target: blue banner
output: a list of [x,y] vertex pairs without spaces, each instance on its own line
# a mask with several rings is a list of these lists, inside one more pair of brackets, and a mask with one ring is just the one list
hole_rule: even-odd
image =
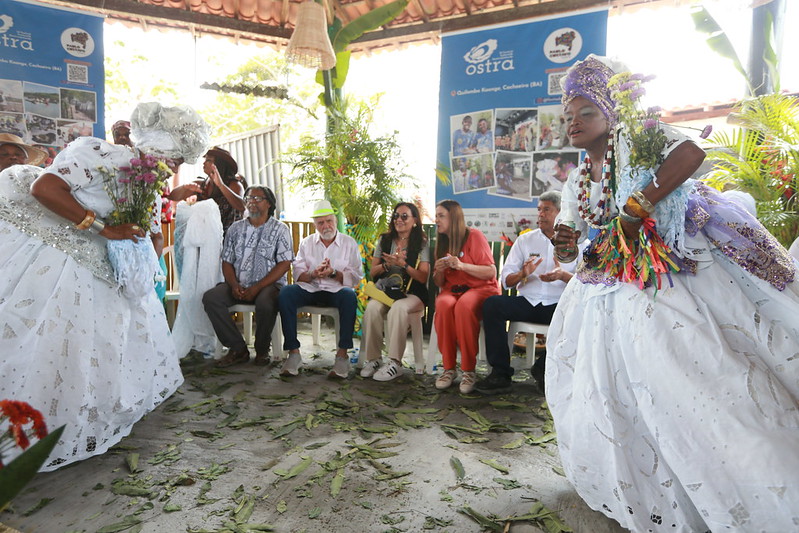
[[103,17],[85,13],[12,0],[0,0],[0,132],[13,134],[48,151],[53,156],[69,142],[80,136],[105,137],[104,116],[104,88]]
[[568,67],[590,54],[605,55],[607,24],[607,11],[603,9],[561,18],[554,18],[446,35],[442,39],[442,51],[438,143],[438,161],[450,168],[451,184],[436,183],[436,200],[455,199],[464,207],[468,225],[482,229],[490,240],[499,240],[502,234],[513,234],[527,227],[534,227],[537,196],[548,190],[560,190],[569,172],[579,164],[580,152],[569,145],[561,107],[560,79]]

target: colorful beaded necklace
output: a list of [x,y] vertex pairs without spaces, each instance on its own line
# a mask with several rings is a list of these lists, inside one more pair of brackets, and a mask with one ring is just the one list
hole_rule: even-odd
[[581,218],[586,221],[588,225],[594,228],[601,228],[610,221],[610,200],[614,189],[613,176],[613,131],[608,135],[608,144],[602,169],[602,177],[600,181],[601,189],[601,195],[596,206],[593,210],[590,205],[591,177],[590,173],[592,166],[590,157],[586,155],[580,167],[580,178],[578,184],[578,212]]

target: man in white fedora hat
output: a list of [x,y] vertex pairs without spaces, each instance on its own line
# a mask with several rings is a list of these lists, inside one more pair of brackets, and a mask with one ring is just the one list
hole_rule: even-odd
[[26,164],[38,166],[46,160],[48,156],[47,152],[36,147],[25,143],[21,137],[8,133],[0,133],[0,171],[18,164]]
[[356,314],[357,300],[354,289],[363,277],[362,262],[357,242],[351,237],[338,232],[336,215],[330,203],[326,199],[315,203],[312,215],[316,232],[302,240],[292,266],[295,283],[281,289],[279,297],[279,307],[284,338],[283,349],[289,352],[281,370],[281,376],[297,376],[302,361],[300,353],[300,343],[297,337],[297,309],[307,305],[335,307],[339,310],[339,340],[334,367],[329,373],[330,377],[347,378],[349,371],[349,360],[346,352],[353,347],[352,339]]

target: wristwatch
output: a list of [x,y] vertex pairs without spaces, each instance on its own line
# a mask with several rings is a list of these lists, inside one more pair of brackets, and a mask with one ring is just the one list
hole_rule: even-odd
[[330,279],[335,278],[337,274],[337,270],[334,268],[329,276]]

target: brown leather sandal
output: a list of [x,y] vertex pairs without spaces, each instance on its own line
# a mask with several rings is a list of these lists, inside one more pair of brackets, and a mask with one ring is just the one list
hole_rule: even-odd
[[240,351],[229,351],[227,355],[226,355],[215,363],[215,368],[224,368],[238,364],[245,363],[250,360],[250,354],[248,348]]

